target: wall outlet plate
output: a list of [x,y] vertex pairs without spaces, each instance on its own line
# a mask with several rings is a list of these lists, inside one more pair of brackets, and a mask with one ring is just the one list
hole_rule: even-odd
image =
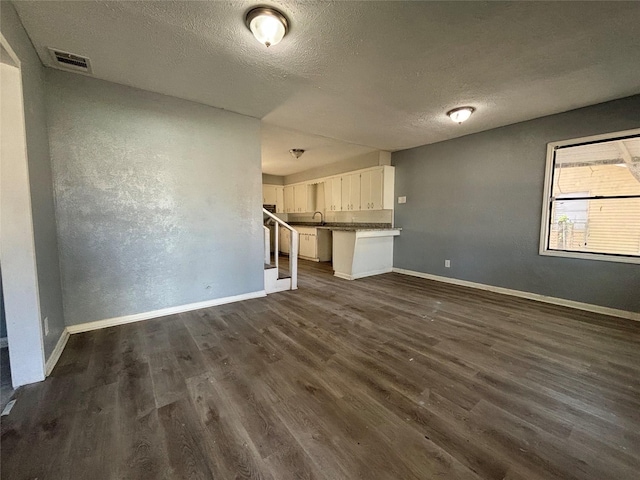
[[451,264],[450,266],[450,260],[446,259],[445,262],[445,266],[446,268],[450,268]]
[[49,334],[49,324],[48,317],[45,317],[44,320],[44,330],[45,336]]
[[405,204],[407,200],[407,197],[405,196],[399,196],[398,199],[398,204]]

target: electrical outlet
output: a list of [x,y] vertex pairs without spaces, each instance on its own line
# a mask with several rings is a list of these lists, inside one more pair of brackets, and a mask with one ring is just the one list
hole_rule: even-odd
[[49,324],[48,317],[45,317],[44,320],[44,330],[45,336],[49,334]]
[[407,198],[406,196],[399,196],[398,199],[398,204],[406,204]]
[[450,268],[451,264],[450,265],[450,260],[446,259],[445,262],[445,266],[446,268]]

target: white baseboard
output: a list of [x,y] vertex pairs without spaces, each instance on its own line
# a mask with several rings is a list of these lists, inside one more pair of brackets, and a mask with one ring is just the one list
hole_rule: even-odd
[[474,288],[527,299],[591,312],[614,316],[631,320],[640,321],[640,313],[633,312],[580,302],[554,297],[522,291],[473,282],[430,274],[393,267],[393,272],[416,277],[462,286]]
[[70,334],[80,333],[120,325],[166,316],[195,310],[246,300],[263,297],[267,296],[265,290],[262,290],[239,295],[220,298],[202,302],[195,303],[135,314],[68,326],[67,329]]
[[365,272],[352,275],[346,274],[339,272],[334,272],[334,276],[342,279],[349,280],[354,280],[371,276],[379,275],[380,274],[389,273],[396,270],[389,268],[378,270]]
[[70,335],[68,330],[69,329],[65,328],[62,333],[54,349],[45,363],[45,376],[49,376],[53,370],[59,359],[65,347]]

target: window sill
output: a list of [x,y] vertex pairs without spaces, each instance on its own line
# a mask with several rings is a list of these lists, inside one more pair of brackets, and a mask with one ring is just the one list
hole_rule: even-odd
[[640,264],[640,257],[619,255],[601,254],[597,253],[577,252],[557,250],[540,250],[538,254],[545,256],[550,256],[568,258],[573,258],[590,260],[601,261],[606,261],[620,263]]

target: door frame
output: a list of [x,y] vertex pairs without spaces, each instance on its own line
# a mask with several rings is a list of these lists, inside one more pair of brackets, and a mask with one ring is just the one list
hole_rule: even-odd
[[18,141],[11,147],[14,153],[10,160],[3,155],[0,178],[2,214],[0,218],[0,259],[2,263],[3,289],[12,382],[14,388],[27,384],[45,380],[45,358],[40,306],[32,209],[30,187],[23,90],[23,79],[20,59],[2,33],[0,33],[0,49],[2,49],[2,68],[16,68],[18,106],[3,107],[14,108],[18,119],[17,126]]

